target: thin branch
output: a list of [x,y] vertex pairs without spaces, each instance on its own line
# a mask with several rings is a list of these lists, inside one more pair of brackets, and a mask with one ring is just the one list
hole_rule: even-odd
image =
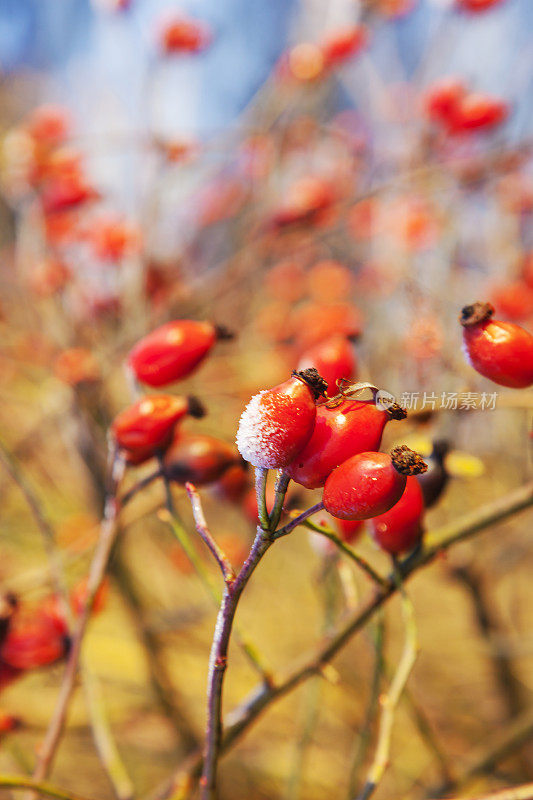
[[[269,685],[256,687],[243,702],[228,716],[221,748],[225,752],[241,737],[266,708],[289,693],[310,677],[317,674],[375,614],[396,591],[396,585],[390,584],[387,588],[379,589],[333,633],[303,665],[297,666]],[[428,546],[400,565],[403,581],[407,580],[420,569],[433,561],[441,552],[485,529],[533,505],[533,481],[516,490],[442,527],[427,537]],[[202,756],[198,753],[192,755],[185,764],[180,765],[171,780],[153,796],[163,800],[173,793],[174,788],[199,777],[202,767]]]
[[72,618],[70,606],[68,602],[68,590],[64,578],[62,560],[56,545],[55,532],[45,513],[37,496],[17,464],[3,444],[0,441],[0,460],[6,470],[21,492],[32,515],[41,533],[49,564],[55,591],[62,605],[62,610],[67,621],[71,622]]
[[[69,633],[72,633],[74,621],[68,595],[68,591],[64,575],[63,563],[57,547],[55,531],[46,516],[39,500],[22,473],[4,446],[0,442],[0,459],[20,489],[37,523],[42,535],[54,583],[56,594],[61,603],[61,608],[68,625]],[[98,708],[93,704],[96,698],[90,687],[97,679],[82,662],[82,681],[85,691],[93,736],[99,757],[119,800],[126,800],[133,795],[133,787],[110,732],[102,702]]]
[[158,638],[144,622],[144,609],[129,571],[125,563],[120,545],[110,567],[129,610],[139,638],[143,645],[147,659],[153,691],[157,698],[161,707],[171,722],[185,749],[188,753],[196,749],[199,745],[199,740],[171,680],[162,656],[162,649]]
[[382,710],[374,759],[368,772],[365,786],[358,796],[358,800],[368,800],[381,782],[389,763],[390,750],[396,709],[417,657],[418,649],[417,633],[413,606],[410,599],[406,593],[399,572],[395,570],[396,582],[401,594],[402,607],[406,636],[404,648],[388,693],[380,697],[380,703]]
[[157,470],[141,479],[136,483],[126,492],[120,497],[121,508],[123,508],[140,492],[149,485],[153,483],[156,479],[162,477],[162,470]]
[[366,560],[362,557],[350,546],[343,541],[332,529],[318,525],[309,520],[305,520],[302,525],[332,541],[339,550],[346,555],[353,561],[379,586],[384,587],[388,585],[388,580],[383,578],[370,566]]
[[533,800],[533,782],[519,786],[510,788],[487,795],[479,796],[470,800]]
[[[222,594],[219,587],[213,580],[210,574],[193,546],[191,539],[176,511],[169,483],[165,479],[166,507],[159,512],[159,518],[168,524],[192,565],[204,588],[216,606],[220,605],[222,598]],[[271,684],[271,672],[265,665],[256,647],[251,643],[235,625],[235,639],[266,686]]]
[[322,501],[302,512],[291,520],[292,521],[275,531],[272,538],[278,539],[289,534],[298,526],[303,523],[310,516],[324,509]]
[[117,531],[119,504],[116,498],[117,489],[124,474],[124,462],[118,453],[114,452],[111,462],[111,484],[106,502],[99,538],[89,572],[86,597],[74,631],[59,694],[53,714],[43,742],[39,750],[39,755],[33,778],[38,781],[43,780],[51,768],[64,727],[70,702],[74,691],[84,635],[87,627],[94,598],[103,580]]
[[197,531],[204,542],[207,546],[217,562],[220,568],[226,584],[234,582],[236,575],[234,569],[227,556],[217,543],[209,531],[203,510],[200,498],[197,491],[192,483],[186,482],[185,486],[191,505]]
[[257,533],[248,556],[234,582],[226,585],[215,628],[209,663],[207,715],[206,736],[202,776],[200,781],[201,789],[200,794],[201,800],[216,800],[217,769],[222,741],[222,696],[224,677],[227,665],[228,649],[235,615],[240,597],[250,578],[262,558],[273,542],[272,536],[258,526]]
[[111,780],[117,800],[131,800],[134,795],[134,786],[126,770],[114,740],[111,735],[110,728],[101,687],[97,676],[84,666],[83,673],[83,683],[90,715],[93,734],[98,753],[106,771]]
[[385,620],[384,613],[380,613],[377,622],[375,634],[375,658],[370,691],[370,695],[364,721],[351,767],[348,793],[348,797],[353,797],[356,792],[356,782],[359,771],[365,759],[372,736],[372,727],[378,708],[378,703],[381,683],[385,667],[384,656]]
[[495,768],[499,764],[514,753],[526,743],[533,738],[533,708],[522,714],[510,723],[503,731],[499,731],[486,748],[472,759],[471,764],[464,770],[462,774],[453,780],[448,780],[431,792],[436,798],[465,787],[473,780]]
[[81,796],[59,788],[47,783],[39,781],[29,777],[23,776],[18,776],[0,775],[0,787],[3,787],[15,790],[30,790],[44,796],[55,798],[58,800],[88,800]]
[[269,516],[269,530],[275,530],[279,522],[283,509],[283,505],[290,480],[290,477],[281,470],[279,470],[278,473],[275,486],[275,496],[273,508]]

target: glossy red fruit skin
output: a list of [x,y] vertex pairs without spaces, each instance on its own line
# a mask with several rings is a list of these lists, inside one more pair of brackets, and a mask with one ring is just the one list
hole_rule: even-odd
[[183,484],[189,482],[199,486],[210,484],[220,479],[231,466],[241,463],[241,459],[235,447],[227,442],[205,434],[194,434],[178,432],[166,452],[163,460],[165,471],[170,480]]
[[418,544],[422,536],[424,509],[423,495],[417,478],[413,476],[408,476],[404,492],[396,504],[388,511],[372,518],[370,522],[372,536],[381,549],[391,554],[396,555],[410,551]]
[[400,473],[394,468],[391,458],[388,454],[373,452],[364,452],[353,456],[345,461],[330,474],[324,486],[323,497],[324,506],[328,512],[339,519],[354,520],[364,520],[386,512],[399,500],[406,486],[406,476]]
[[337,382],[344,378],[353,381],[357,376],[357,362],[352,344],[347,338],[341,335],[336,335],[328,338],[306,351],[301,357],[298,363],[297,369],[302,370],[314,366],[328,384],[327,392],[332,395],[337,393]]
[[189,399],[181,396],[159,395],[147,395],[120,413],[115,419],[111,427],[111,431],[119,447],[132,456],[132,462],[137,464],[153,456],[159,451],[170,443],[175,426],[190,410]]
[[139,381],[152,387],[164,386],[187,377],[196,369],[207,355],[217,340],[217,329],[210,323],[191,320],[175,320],[159,327],[140,340],[128,355],[128,363]]
[[533,384],[533,335],[515,323],[492,319],[488,319],[463,330],[463,351],[467,360],[475,370],[485,377],[500,385],[515,388],[525,388]]
[[349,457],[361,452],[377,450],[380,446],[384,428],[390,418],[387,412],[376,407],[373,401],[344,400],[341,404],[333,408],[323,405],[317,406],[316,419],[312,435],[308,442],[285,468],[286,473],[297,483],[307,488],[312,489],[323,486],[331,472]]
[[251,399],[241,416],[236,440],[239,451],[244,459],[256,467],[267,468],[280,468],[286,466],[305,445],[313,433],[317,411],[315,401],[315,393],[305,381],[295,376],[271,389],[260,392]]

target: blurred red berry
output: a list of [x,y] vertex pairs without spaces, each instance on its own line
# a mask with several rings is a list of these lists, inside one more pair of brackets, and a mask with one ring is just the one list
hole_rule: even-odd
[[101,377],[101,373],[99,365],[93,353],[85,348],[71,348],[63,351],[55,360],[54,365],[54,372],[57,378],[70,386],[74,386],[84,383],[93,383],[99,381]]
[[232,338],[227,330],[208,322],[199,322],[191,320],[175,320],[159,327],[140,340],[128,355],[128,363],[139,381],[153,387],[164,386],[187,377],[200,365],[218,340]]
[[204,413],[196,399],[166,395],[148,395],[123,411],[116,417],[111,427],[111,431],[119,447],[127,452],[132,458],[134,463],[139,464],[155,455],[170,444],[175,426],[185,415],[200,416]]
[[355,56],[367,45],[369,36],[367,28],[361,25],[352,25],[333,33],[328,36],[321,46],[324,62],[326,67],[336,67]]
[[202,52],[212,42],[212,34],[210,29],[206,23],[183,17],[176,17],[166,22],[161,29],[159,36],[159,40],[162,51],[168,55]]

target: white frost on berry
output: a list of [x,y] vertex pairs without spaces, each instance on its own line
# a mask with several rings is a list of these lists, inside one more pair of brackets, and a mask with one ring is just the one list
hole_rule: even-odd
[[280,452],[278,438],[280,432],[279,427],[268,412],[268,410],[261,402],[263,395],[269,390],[263,390],[251,398],[241,416],[236,439],[237,448],[244,459],[255,467],[272,468],[280,466]]

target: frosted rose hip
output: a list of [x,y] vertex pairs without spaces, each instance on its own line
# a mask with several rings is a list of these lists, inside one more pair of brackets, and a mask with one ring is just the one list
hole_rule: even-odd
[[244,459],[256,467],[267,468],[278,468],[287,465],[311,437],[316,419],[316,399],[325,391],[326,383],[314,368],[294,374],[289,380],[271,389],[262,391],[251,398],[241,417],[236,440],[239,451]]

